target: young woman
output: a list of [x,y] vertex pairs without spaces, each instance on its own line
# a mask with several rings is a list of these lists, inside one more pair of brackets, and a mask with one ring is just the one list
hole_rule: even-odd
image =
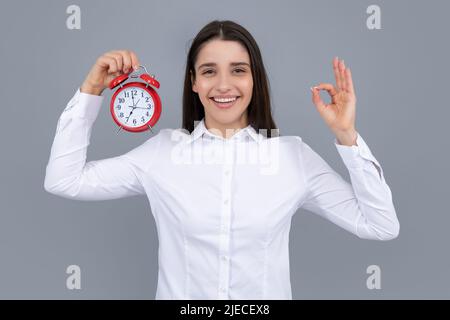
[[[86,163],[86,154],[92,127],[103,101],[101,94],[111,79],[138,66],[140,61],[134,52],[125,50],[107,52],[98,59],[83,83],[60,117],[45,176],[45,190],[66,198],[82,200],[104,200],[147,194],[156,223],[159,239],[159,269],[156,299],[292,299],[290,282],[288,241],[292,216],[301,208],[314,212],[362,239],[386,240],[395,239],[400,231],[390,189],[385,180],[381,166],[355,128],[355,112],[356,100],[350,69],[336,57],[332,62],[337,85],[323,83],[311,89],[313,103],[336,138],[334,143],[351,176],[350,185],[299,137],[273,135],[276,126],[272,117],[267,78],[259,48],[250,33],[240,25],[230,21],[213,21],[205,26],[196,36],[188,53],[184,85],[182,129],[162,129],[143,144],[120,156]],[[327,90],[333,102],[325,104],[319,96],[319,90]],[[258,162],[253,158],[245,155],[259,155]]]

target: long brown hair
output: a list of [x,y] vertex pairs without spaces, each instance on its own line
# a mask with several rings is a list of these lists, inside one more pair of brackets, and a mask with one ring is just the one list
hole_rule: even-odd
[[253,81],[253,85],[252,98],[247,109],[248,115],[248,122],[257,132],[261,129],[267,129],[267,137],[271,137],[271,129],[277,129],[276,125],[272,117],[269,89],[269,84],[260,51],[256,42],[250,33],[242,26],[232,21],[226,20],[222,21],[216,20],[209,23],[201,29],[194,39],[188,53],[185,74],[183,97],[183,104],[182,127],[192,133],[194,126],[194,121],[200,121],[205,115],[204,108],[197,93],[192,90],[191,71],[195,82],[196,77],[195,64],[198,54],[201,49],[206,42],[217,39],[237,41],[247,49],[250,58]]

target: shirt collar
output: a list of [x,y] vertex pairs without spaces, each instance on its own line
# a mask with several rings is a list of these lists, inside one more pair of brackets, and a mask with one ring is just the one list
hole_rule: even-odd
[[246,136],[251,137],[249,139],[259,143],[262,139],[266,138],[263,135],[258,133],[250,124],[246,127],[239,130],[230,138],[226,139],[213,133],[207,129],[204,118],[195,126],[195,127],[191,134],[191,138],[188,142],[192,142],[198,139],[198,138],[205,137],[213,139],[226,140],[233,140],[244,141]]

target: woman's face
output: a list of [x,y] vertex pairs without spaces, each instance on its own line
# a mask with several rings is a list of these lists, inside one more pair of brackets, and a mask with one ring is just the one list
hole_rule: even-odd
[[[195,84],[191,75],[193,85],[192,90],[197,93],[204,107],[205,115],[205,121],[208,129],[213,128],[217,128],[224,134],[226,129],[236,129],[248,126],[247,115],[247,109],[252,97],[253,81],[250,64],[250,58],[246,48],[236,41],[226,41],[217,39],[206,43],[199,53],[195,63],[196,77]],[[218,100],[225,101],[237,98],[236,100],[228,103],[216,101]]]

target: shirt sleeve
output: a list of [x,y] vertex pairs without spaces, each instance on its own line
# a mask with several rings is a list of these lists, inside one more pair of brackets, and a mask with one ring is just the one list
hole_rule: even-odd
[[46,169],[44,187],[47,192],[66,198],[89,201],[114,199],[144,194],[145,191],[141,182],[142,170],[136,159],[145,155],[145,150],[149,144],[155,144],[154,136],[143,144],[125,154],[116,157],[93,161],[86,163],[86,156],[93,124],[99,113],[104,97],[80,92],[79,87],[74,96],[69,102],[58,120],[55,137],[52,145],[49,159]]
[[350,146],[341,145],[334,139],[335,146],[349,172],[351,184],[346,181],[337,173],[305,142],[301,141],[300,154],[304,171],[305,183],[307,187],[307,194],[301,206],[305,209],[317,214],[363,239],[380,240],[391,240],[398,236],[400,228],[392,198],[391,190],[385,180],[383,171],[380,164],[374,157],[366,143],[358,132],[356,145]]

